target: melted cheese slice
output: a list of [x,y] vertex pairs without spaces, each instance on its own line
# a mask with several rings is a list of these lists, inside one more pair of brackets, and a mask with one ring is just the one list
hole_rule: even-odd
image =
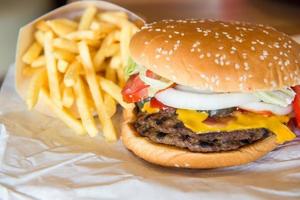
[[204,112],[199,112],[190,110],[178,109],[176,112],[178,116],[178,119],[182,121],[186,127],[199,134],[204,133],[216,131],[231,131],[248,129],[261,128],[265,128],[273,132],[277,137],[277,141],[280,145],[284,142],[292,140],[295,138],[295,134],[285,125],[282,123],[287,123],[290,117],[286,116],[272,116],[268,117],[258,114],[252,113],[248,113],[234,112],[234,118],[225,124],[224,123],[220,124],[216,123],[212,125],[213,124],[208,124],[203,122],[208,116],[208,114]]

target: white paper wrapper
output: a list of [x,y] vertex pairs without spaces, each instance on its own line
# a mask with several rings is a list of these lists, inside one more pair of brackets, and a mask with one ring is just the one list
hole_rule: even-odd
[[163,168],[149,164],[136,157],[125,149],[120,142],[113,144],[107,143],[100,137],[93,138],[77,136],[59,120],[43,115],[37,112],[29,112],[15,90],[15,79],[14,75],[15,67],[11,66],[8,74],[3,84],[0,95],[0,199],[45,199],[49,200],[58,199],[70,200],[77,199],[120,199],[124,200],[177,199],[234,199],[238,200],[257,199],[300,199],[300,138],[292,142],[280,147],[263,158],[253,163],[238,167],[210,170],[190,170]]

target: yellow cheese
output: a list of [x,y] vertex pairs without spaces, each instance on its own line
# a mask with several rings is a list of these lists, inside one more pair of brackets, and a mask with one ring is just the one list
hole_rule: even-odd
[[203,122],[208,116],[208,114],[204,112],[200,112],[189,110],[177,109],[176,113],[178,114],[178,119],[182,121],[186,127],[190,128],[193,131],[200,134],[203,133],[217,131],[229,131],[249,129],[258,128],[265,128],[273,132],[277,137],[277,142],[281,144],[281,143],[295,139],[295,134],[285,125],[282,123],[287,123],[290,117],[286,116],[269,116],[269,117],[258,114],[252,113],[248,113],[234,112],[234,118],[225,124],[215,124],[211,125]]
[[154,108],[150,106],[150,102],[147,102],[143,105],[142,112],[146,112],[150,114],[154,113],[159,112],[159,108]]

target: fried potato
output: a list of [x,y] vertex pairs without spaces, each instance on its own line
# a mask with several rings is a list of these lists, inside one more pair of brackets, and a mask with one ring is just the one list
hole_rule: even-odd
[[125,108],[132,108],[133,104],[128,104],[123,101],[121,94],[121,86],[125,84],[124,68],[129,56],[129,42],[132,35],[138,30],[136,26],[128,20],[128,16],[125,12],[117,11],[100,12],[95,6],[90,6],[83,11],[82,16],[73,19],[60,18],[45,20],[41,20],[35,24],[36,29],[33,36],[35,40],[23,55],[22,60],[26,65],[22,70],[22,75],[30,78],[25,99],[29,109],[34,108],[40,98],[44,100],[47,108],[72,129],[82,135],[88,133],[89,136],[93,137],[97,135],[99,131],[96,125],[96,117],[98,117],[102,128],[103,135],[107,141],[115,141],[118,137],[112,122],[112,116],[116,113],[118,104]]
[[47,75],[46,70],[44,67],[43,69],[39,69],[39,70],[35,72],[31,78],[28,89],[27,88],[26,102],[28,109],[31,110],[36,104],[37,103],[40,90],[45,84],[47,81]]
[[86,94],[86,92],[83,81],[82,80],[79,76],[74,86],[74,90],[76,97],[76,103],[79,113],[83,123],[83,125],[87,131],[89,135],[89,136],[93,137],[97,135],[98,131],[96,124],[94,120],[93,115],[90,109],[89,110],[88,98]]
[[61,18],[63,19],[59,19],[49,20],[46,22],[47,24],[52,30],[55,34],[61,37],[67,34],[75,31],[76,29],[77,31],[78,24],[74,21],[67,19]]
[[85,135],[86,133],[86,132],[80,120],[78,120],[69,112],[64,108],[61,108],[56,105],[52,100],[49,95],[46,89],[42,88],[40,92],[40,98],[44,100],[46,104],[52,112],[68,126],[74,130],[77,134],[81,135]]
[[96,7],[92,6],[91,6],[86,9],[81,17],[78,29],[81,30],[85,30],[89,28],[95,15],[96,15],[97,9]]
[[71,52],[72,53],[78,53],[78,50],[76,42],[68,40],[61,38],[57,38],[53,40],[53,46],[60,49]]
[[73,89],[70,87],[63,87],[62,103],[64,107],[70,108],[73,105],[75,97],[74,98]]
[[46,64],[45,56],[43,55],[40,56],[31,63],[31,67],[35,68],[44,67]]
[[98,77],[99,82],[101,87],[104,91],[115,99],[123,108],[127,109],[132,108],[132,104],[129,104],[123,101],[122,95],[121,93],[121,89],[118,85],[111,81],[102,77]]
[[53,53],[52,40],[53,42],[53,35],[51,32],[47,32],[45,35],[44,45],[44,49],[46,61],[46,66],[47,70],[48,78],[50,93],[51,98],[58,107],[62,107],[61,102],[61,95],[59,85],[58,70],[57,72],[56,60]]
[[22,61],[27,64],[31,64],[32,62],[38,58],[41,53],[43,49],[43,48],[39,43],[35,42],[34,42],[29,48],[26,52],[22,58]]
[[101,92],[96,76],[96,75],[93,64],[88,47],[86,43],[86,42],[83,41],[78,44],[79,48],[80,56],[82,60],[85,71],[87,82],[94,101],[95,106],[100,120],[100,122],[103,128],[103,133],[105,138],[109,141],[114,141],[117,139],[117,135],[113,126],[111,119],[108,115],[106,111]]

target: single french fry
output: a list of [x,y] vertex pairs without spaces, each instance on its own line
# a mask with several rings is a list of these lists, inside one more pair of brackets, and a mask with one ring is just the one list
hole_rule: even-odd
[[44,43],[44,32],[43,32],[39,30],[35,32],[35,38],[37,42],[41,45],[45,44]]
[[22,75],[25,76],[32,76],[41,69],[39,68],[34,68],[30,66],[25,66],[22,70]]
[[74,21],[67,19],[63,19],[57,19],[49,20],[46,22],[47,24],[52,30],[55,34],[61,37],[69,33],[73,32],[78,29],[77,28],[78,24]]
[[102,70],[102,68],[101,66],[106,56],[105,54],[106,50],[112,43],[116,41],[116,36],[118,33],[118,31],[114,31],[110,33],[103,41],[100,48],[99,49],[96,53],[93,59],[93,62],[95,66],[96,71],[98,71]]
[[74,86],[74,90],[76,97],[76,103],[79,113],[80,117],[82,120],[83,125],[87,131],[89,135],[89,136],[93,137],[97,135],[98,131],[96,124],[94,120],[93,115],[89,108],[88,100],[85,89],[84,84],[80,77],[79,76]]
[[62,103],[64,107],[70,108],[73,105],[75,97],[74,98],[73,89],[70,87],[63,87]]
[[122,66],[125,67],[127,64],[129,56],[129,46],[131,35],[131,31],[130,26],[123,26],[121,30],[120,49],[120,53],[122,62]]
[[116,70],[109,66],[107,66],[105,72],[105,78],[111,81],[116,82],[117,80]]
[[123,12],[104,12],[99,14],[98,13],[98,18],[100,21],[104,21],[115,25],[121,28],[123,26],[128,24],[129,22],[127,18],[127,14]]
[[46,61],[46,65],[48,77],[49,86],[50,90],[50,94],[51,98],[57,106],[61,108],[62,107],[61,100],[61,95],[60,91],[58,74],[55,57],[54,58],[52,42],[53,40],[53,34],[50,32],[46,32],[45,36],[44,45],[44,49]]
[[26,103],[29,110],[31,110],[36,104],[37,103],[40,89],[42,88],[47,81],[47,76],[46,69],[44,68],[42,69],[40,69],[34,73],[30,81],[28,89],[27,87]]
[[46,56],[42,55],[40,56],[31,63],[31,67],[36,68],[42,67],[46,66],[46,62],[45,57]]
[[104,91],[115,99],[123,108],[127,109],[132,108],[132,104],[127,104],[129,103],[124,102],[122,97],[121,90],[122,90],[118,85],[111,81],[102,77],[98,77],[99,82],[102,89]]
[[64,73],[65,73],[69,65],[70,64],[66,61],[61,59],[59,59],[57,63],[57,67],[59,72]]
[[71,52],[60,49],[55,49],[54,51],[54,55],[56,59],[66,60],[68,62],[72,62],[75,58],[76,57],[75,54],[71,53]]
[[35,26],[37,29],[37,30],[45,32],[51,31],[51,29],[50,28],[44,20],[40,20],[42,21],[37,22]]
[[68,40],[61,38],[57,38],[53,40],[53,46],[60,49],[68,51],[74,53],[78,53],[78,48],[76,42]]
[[122,63],[120,54],[119,53],[117,54],[111,58],[109,65],[110,67],[114,69],[118,69],[118,68],[122,67]]
[[101,40],[85,40],[88,45],[88,46],[96,48],[99,48],[101,44]]
[[61,108],[56,105],[51,99],[46,89],[42,88],[40,92],[40,97],[38,98],[42,98],[45,102],[49,109],[51,111],[68,126],[72,129],[78,134],[81,135],[85,135],[86,133],[86,132],[80,120],[78,120],[64,108]]
[[122,89],[124,87],[126,82],[124,73],[124,69],[122,68],[118,68],[117,70],[118,84]]
[[78,30],[80,31],[72,32],[64,36],[64,38],[65,38],[69,40],[76,40],[74,41],[83,40],[98,40],[105,37],[105,34],[102,33],[97,31],[85,30]]
[[65,86],[70,87],[72,87],[75,83],[78,76],[79,72],[82,67],[81,68],[81,64],[78,60],[74,60],[70,65],[67,70],[64,76],[64,82]]
[[43,48],[39,43],[35,42],[28,48],[28,49],[24,55],[23,54],[22,61],[27,64],[31,64],[32,62],[38,58],[41,53],[43,49]]
[[97,11],[97,8],[93,6],[89,6],[91,7],[86,8],[82,16],[81,17],[78,29],[81,30],[87,30],[90,26],[95,15]]
[[90,28],[90,29],[94,31],[98,31],[103,33],[107,33],[107,34],[111,32],[117,28],[118,27],[114,25],[109,23],[104,22],[100,22],[95,20],[91,23]]
[[83,42],[78,43],[79,51],[83,66],[85,70],[86,78],[89,87],[98,115],[101,124],[103,128],[103,133],[105,138],[109,141],[114,141],[117,139],[117,135],[114,128],[111,120],[106,111],[103,99],[99,85],[98,81],[97,80],[96,75],[89,51],[89,49],[86,43],[87,42],[81,41]]
[[117,105],[115,100],[110,95],[106,93],[104,93],[104,102],[108,116],[111,118],[116,112]]

